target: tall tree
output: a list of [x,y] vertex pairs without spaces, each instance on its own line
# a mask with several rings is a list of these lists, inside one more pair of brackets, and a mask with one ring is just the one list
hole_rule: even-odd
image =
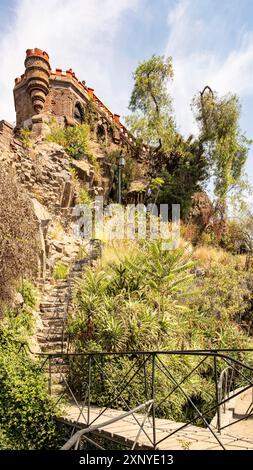
[[200,140],[204,147],[205,153],[209,166],[210,174],[214,179],[214,192],[217,198],[217,206],[219,207],[224,218],[226,214],[227,204],[227,198],[230,191],[244,187],[243,175],[243,171],[251,141],[242,134],[239,123],[241,108],[237,95],[230,94],[220,97],[207,86],[193,101],[193,107],[200,130]]
[[167,88],[168,82],[172,80],[173,76],[172,57],[167,57],[154,55],[150,58],[139,65],[133,75],[134,81],[134,85],[128,108],[134,113],[126,119],[126,123],[134,133],[136,137],[146,144],[153,147],[157,151],[162,148],[165,151],[171,148],[171,144],[174,136],[175,130],[172,108],[172,100],[168,93]]
[[178,202],[181,206],[181,216],[186,216],[191,205],[191,197],[194,192],[201,190],[201,184],[206,178],[206,162],[203,156],[202,144],[191,136],[185,140],[176,129],[172,106],[172,100],[168,91],[168,86],[173,77],[172,57],[153,56],[139,65],[133,75],[134,85],[130,101],[129,109],[134,113],[126,118],[126,124],[141,144],[145,144],[150,147],[148,152],[150,172],[150,189],[158,179],[163,180],[159,191],[153,190],[153,202],[173,204]]

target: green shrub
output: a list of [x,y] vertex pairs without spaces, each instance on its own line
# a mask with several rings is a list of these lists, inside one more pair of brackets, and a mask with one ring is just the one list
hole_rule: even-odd
[[64,280],[68,277],[69,271],[69,266],[64,263],[60,261],[56,263],[53,270],[53,278],[56,280]]
[[40,370],[40,363],[30,358],[19,350],[17,346],[9,344],[0,347],[0,416],[2,439],[0,446],[18,450],[23,449],[27,450],[32,449],[44,449],[57,448],[59,440],[55,419],[57,412],[53,403],[47,393],[47,382]]
[[[6,309],[4,314],[4,318],[0,324],[0,336],[2,336],[2,341],[4,338],[8,338],[11,340],[26,342],[29,335],[33,334],[35,321],[32,310],[28,307],[25,306],[20,309],[15,310],[13,309]],[[1,337],[0,342],[1,344]]]
[[85,188],[81,188],[78,195],[79,202],[82,204],[91,204],[92,202],[92,200],[88,192]]
[[[102,407],[106,406],[125,410],[135,407],[151,398],[152,361],[150,360],[146,363],[144,375],[143,358],[134,354],[126,356],[110,356],[100,355],[91,356],[91,377],[92,383],[90,400],[92,404]],[[156,415],[160,417],[180,421],[186,418],[189,411],[187,407],[188,400],[178,389],[170,399],[165,398],[173,391],[175,385],[160,368],[156,367],[155,377],[156,409]],[[191,398],[198,391],[197,403],[208,402],[211,406],[210,397],[215,398],[215,385],[211,374],[207,372],[210,367],[208,362],[184,382],[184,390]],[[83,401],[87,392],[88,374],[88,356],[71,358],[69,380],[79,399]],[[169,357],[159,356],[168,368],[173,377],[179,382],[198,364],[200,358],[176,357]],[[202,376],[205,372],[207,377]],[[160,362],[156,363],[161,367]]]
[[[34,320],[31,307],[26,306],[17,310],[6,309],[4,318],[0,323],[0,438],[0,449],[46,449],[59,447],[59,432],[56,425],[55,418],[58,412],[47,392],[47,379],[41,370],[41,363],[30,356],[21,348],[21,343],[26,344],[33,329]],[[34,300],[29,294],[25,301]],[[32,290],[29,284],[28,293]]]
[[29,307],[33,308],[36,306],[38,298],[38,292],[37,290],[31,282],[27,280],[23,280],[23,281],[19,290],[24,300],[24,303]]
[[47,141],[55,142],[63,146],[65,150],[69,155],[71,157],[78,160],[87,157],[90,163],[94,163],[95,159],[90,149],[90,130],[88,124],[82,124],[77,126],[62,128],[56,125],[52,126],[52,131],[47,137]]
[[30,130],[26,128],[22,128],[19,132],[20,139],[25,148],[30,148],[32,145],[31,134],[31,130]]

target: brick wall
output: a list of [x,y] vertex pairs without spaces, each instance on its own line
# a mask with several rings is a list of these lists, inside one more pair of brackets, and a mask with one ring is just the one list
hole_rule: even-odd
[[33,108],[31,99],[29,95],[26,91],[26,89],[24,86],[20,88],[15,92],[15,98],[16,120],[16,126],[19,128],[23,126],[25,122],[31,118],[34,114],[36,114]]

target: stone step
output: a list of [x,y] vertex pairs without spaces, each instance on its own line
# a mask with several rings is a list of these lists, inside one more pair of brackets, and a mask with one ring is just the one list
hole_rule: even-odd
[[47,286],[45,286],[43,290],[43,299],[47,297],[50,297],[63,298],[66,294],[68,290],[68,288],[60,289],[52,288],[52,286],[50,286],[50,288]]
[[42,320],[43,326],[43,331],[45,326],[46,329],[47,328],[53,327],[57,328],[62,327],[64,318],[63,320],[62,316],[61,318],[56,317],[58,318],[41,318]]
[[52,305],[53,306],[41,307],[40,306],[40,311],[41,313],[50,312],[63,312],[65,311],[65,307],[63,304],[62,306]]
[[[67,355],[65,355],[60,352],[59,356],[55,355],[57,356],[52,355],[51,358],[51,366],[55,366],[59,367],[68,366],[68,359]],[[45,365],[45,368],[48,367],[49,363],[49,361],[47,361]]]
[[56,333],[58,333],[62,331],[63,323],[65,322],[61,321],[62,322],[56,325],[46,326],[43,327],[43,330],[41,330],[38,332],[42,335],[46,335]]
[[60,306],[61,306],[66,302],[67,298],[67,296],[61,297],[63,298],[58,298],[54,296],[50,297],[51,296],[46,296],[45,298],[44,296],[40,303],[41,306],[44,307],[49,307],[53,305]]
[[56,385],[60,385],[65,388],[65,384],[64,377],[67,382],[67,376],[68,370],[67,370],[64,372],[60,370],[59,371],[55,371],[55,370],[52,366],[51,368],[51,384],[52,386]]
[[[56,333],[50,333],[43,335],[37,337],[39,343],[50,343],[55,342],[53,343],[61,342],[62,340],[62,332],[58,332]],[[63,337],[66,337],[65,333]]]
[[45,312],[41,312],[40,315],[41,319],[44,320],[63,320],[65,316],[64,313],[66,312],[51,311],[47,311]]
[[45,290],[55,291],[55,292],[63,290],[67,288],[68,287],[68,283],[62,284],[57,284],[59,285],[53,284],[49,284],[49,283],[47,284],[46,282],[45,286]]
[[42,352],[59,353],[62,351],[62,345],[64,350],[68,342],[64,341],[63,344],[60,340],[59,342],[51,342],[41,343],[41,348]]
[[51,389],[51,394],[58,397],[62,395],[67,394],[67,392],[66,387],[62,384],[52,384]]
[[47,299],[49,300],[42,300],[44,301],[39,304],[40,308],[55,307],[60,307],[64,306],[65,300],[66,299],[62,299],[61,302],[58,298],[58,300],[53,299],[51,300]]
[[[57,330],[53,331],[50,330],[46,331],[43,330],[38,332],[37,337],[38,341],[42,342],[51,341],[61,341],[62,339],[62,335],[63,331],[62,328],[58,328]],[[68,336],[66,335],[68,334],[64,333],[64,337]]]
[[51,287],[45,286],[43,290],[43,299],[47,297],[51,297],[62,298],[65,296],[68,291],[68,287],[62,288],[55,288],[55,286],[49,286]]
[[[67,374],[69,370],[69,366],[66,364],[51,364],[51,373],[55,374],[59,374],[61,373],[66,375]],[[50,369],[48,363],[46,363],[45,368],[43,370],[48,373]]]
[[66,279],[64,280],[58,280],[58,281],[53,279],[52,277],[47,277],[49,276],[45,277],[45,283],[47,283],[51,286],[58,287],[65,286],[67,284],[67,280]]
[[43,309],[44,306],[44,308],[53,306],[60,307],[64,306],[67,300],[67,298],[63,297],[65,298],[59,299],[52,298],[52,299],[47,298],[45,301],[44,297],[41,303],[40,301],[40,305]]

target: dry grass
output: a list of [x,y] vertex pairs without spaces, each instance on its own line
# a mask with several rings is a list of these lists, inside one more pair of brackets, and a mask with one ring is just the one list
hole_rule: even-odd
[[122,262],[128,258],[132,258],[136,256],[138,252],[138,245],[136,241],[130,240],[113,240],[106,243],[103,248],[102,253],[102,265],[105,266],[112,263],[118,263]]
[[201,265],[202,266],[206,268],[210,267],[213,264],[228,264],[231,260],[231,255],[223,250],[223,249],[204,245],[196,248],[193,253],[193,258],[198,261]]

